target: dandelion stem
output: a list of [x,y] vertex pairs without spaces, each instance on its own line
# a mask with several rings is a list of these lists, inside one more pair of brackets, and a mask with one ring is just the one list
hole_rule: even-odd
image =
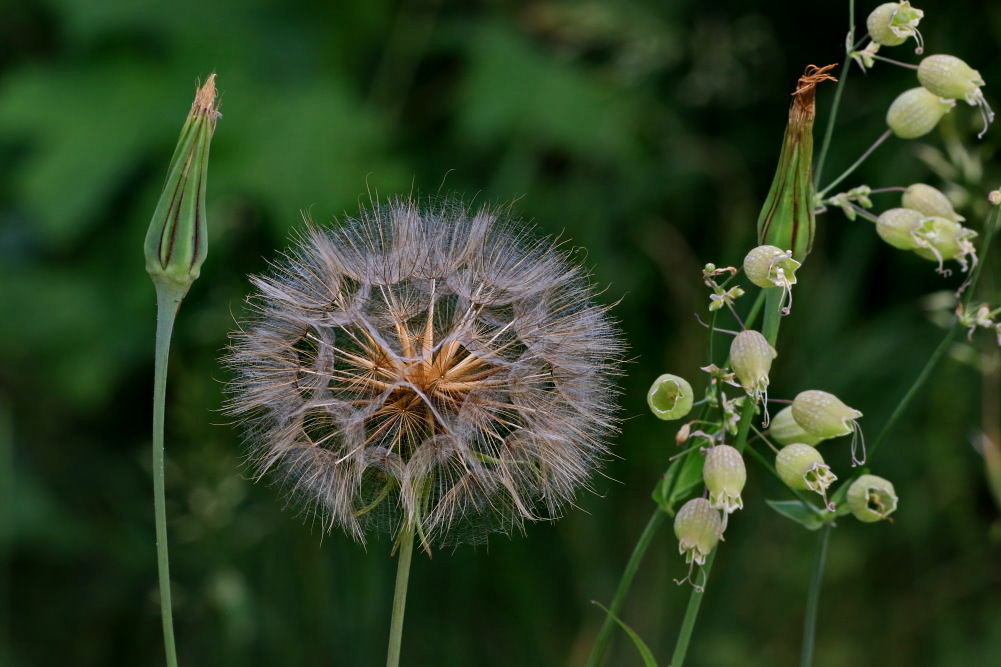
[[876,140],[859,158],[831,183],[818,193],[819,198],[823,198],[829,191],[840,183],[852,173],[887,139],[891,136],[892,131],[888,129],[876,139]]
[[[837,117],[845,84],[850,70],[850,61],[846,54],[845,64],[839,74],[839,78],[830,110],[822,144],[814,171],[814,188],[818,187],[829,147],[831,143],[835,122]],[[849,1],[849,42],[853,41],[855,26],[854,0]]]
[[818,612],[820,591],[826,559],[826,553],[831,531],[831,525],[827,524],[819,530],[818,543],[808,593],[801,653],[801,667],[809,667],[812,663],[815,640],[816,623]]
[[174,323],[181,299],[179,295],[171,290],[157,286],[157,320],[155,346],[155,371],[154,378],[152,450],[156,543],[160,601],[167,667],[177,667],[177,660],[173,629],[166,517],[164,466],[164,424],[166,380],[170,342]]
[[600,630],[587,662],[587,667],[598,667],[604,655],[607,644],[615,625],[614,617],[617,617],[644,555],[659,527],[668,515],[657,505],[633,551],[624,571]]
[[414,538],[414,530],[408,526],[401,533],[400,538],[397,573],[393,605],[392,617],[387,657],[387,667],[395,667],[399,665],[402,634],[405,608]]

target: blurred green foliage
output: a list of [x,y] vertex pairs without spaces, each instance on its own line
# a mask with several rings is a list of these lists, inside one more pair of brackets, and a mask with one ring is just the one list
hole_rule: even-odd
[[[598,2],[365,2],[16,0],[0,6],[0,431],[1,665],[157,665],[161,660],[149,464],[154,298],[142,261],[142,239],[197,78],[218,71],[222,112],[209,175],[210,257],[179,315],[168,386],[167,475],[176,625],[184,665],[370,665],[383,661],[394,566],[385,540],[363,548],[284,512],[278,490],[246,480],[237,433],[218,412],[225,375],[216,362],[248,287],[244,275],[262,270],[301,225],[299,211],[324,222],[372,197],[456,193],[468,201],[507,203],[546,233],[563,233],[579,246],[627,331],[635,360],[623,382],[626,423],[597,494],[560,522],[414,562],[403,659],[410,665],[581,665],[603,616],[589,600],[607,601],[652,505],[649,494],[673,449],[673,429],[647,414],[643,394],[654,377],[669,370],[702,383],[704,332],[691,315],[707,305],[698,270],[704,262],[737,263],[752,240],[757,211],[773,173],[792,86],[805,65],[839,61],[847,27],[847,3],[829,1],[810,15],[802,3]],[[844,521],[832,537],[818,630],[817,665],[979,664],[1001,651],[1001,530],[975,443],[980,429],[997,435],[997,375],[981,375],[971,358],[999,359],[989,348],[961,343],[872,465],[895,483],[902,502],[893,526]],[[771,384],[776,397],[814,386],[836,392],[865,413],[862,427],[875,434],[941,335],[923,311],[923,294],[956,286],[934,275],[930,264],[881,245],[867,225],[833,212],[819,218],[817,246],[801,272],[793,316],[786,320]],[[778,665],[796,662],[813,536],[769,510],[764,499],[788,497],[762,470],[751,466],[744,511],[732,521],[713,573],[690,655],[692,664]],[[979,121],[964,108],[924,145],[891,141],[851,181],[880,187],[951,178],[975,200],[998,182],[996,127],[966,154],[955,147]],[[1001,7],[976,0],[928,1],[922,29],[931,52],[955,52],[983,72],[989,99],[1000,82]],[[666,529],[646,559],[622,616],[663,659],[671,650],[688,592],[671,583],[685,568]],[[853,72],[826,174],[843,170],[882,130],[883,110],[913,75],[881,65],[865,77]],[[636,664],[634,650],[620,634],[609,665]],[[844,442],[831,446],[836,473],[848,474]],[[823,126],[833,86],[820,90],[818,128]],[[984,284],[997,295],[997,255]],[[966,208],[975,226],[983,210]]]

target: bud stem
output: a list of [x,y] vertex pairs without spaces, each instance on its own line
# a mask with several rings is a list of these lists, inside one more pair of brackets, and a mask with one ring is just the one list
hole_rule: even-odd
[[823,198],[829,191],[840,183],[858,168],[885,140],[891,136],[892,130],[888,129],[881,134],[873,144],[847,169],[832,182],[817,194],[819,198]]
[[157,324],[156,328],[152,450],[156,543],[161,613],[167,666],[177,667],[177,660],[173,629],[166,518],[164,469],[164,422],[166,381],[170,341],[180,299],[157,289]]
[[897,66],[909,69],[916,70],[920,68],[916,65],[915,65],[874,54],[872,57],[877,60],[883,61]]

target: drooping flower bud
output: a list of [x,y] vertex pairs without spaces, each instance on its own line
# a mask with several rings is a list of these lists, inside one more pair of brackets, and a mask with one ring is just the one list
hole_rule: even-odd
[[[792,405],[792,414],[797,423],[809,433],[826,439],[852,434],[852,465],[859,465],[865,462],[865,449],[864,440],[856,420],[862,416],[861,412],[848,406],[835,396],[827,392],[818,390],[809,390],[798,393]],[[861,456],[856,456],[856,446],[861,443]]]
[[826,492],[829,487],[837,478],[830,469],[817,449],[808,445],[800,443],[793,443],[782,448],[777,455],[775,465],[777,474],[786,485],[795,490],[808,490],[816,492],[826,499]]
[[783,446],[795,443],[801,443],[814,446],[821,442],[824,438],[807,432],[795,421],[791,404],[778,412],[771,420],[769,434],[773,441]]
[[215,74],[211,74],[199,89],[183,127],[169,167],[166,181],[145,239],[146,268],[158,290],[179,303],[199,274],[207,250],[207,227],[205,205],[205,197],[209,148],[219,114],[215,106],[216,93]]
[[886,118],[887,124],[896,136],[903,139],[911,139],[921,137],[933,130],[941,118],[955,106],[955,100],[942,98],[922,87],[916,87],[908,90],[900,94],[889,107]]
[[815,87],[819,82],[835,79],[827,73],[834,65],[818,69],[811,64],[799,80],[789,114],[778,165],[767,198],[757,220],[758,244],[790,249],[793,259],[802,262],[812,247],[815,225],[813,205],[814,194],[812,167],[813,155],[813,127],[815,115]]
[[985,82],[979,72],[957,57],[943,54],[938,54],[924,58],[918,67],[917,76],[923,87],[941,98],[954,99],[962,99],[972,106],[979,107],[985,125],[977,137],[982,137],[995,116],[988,105],[981,89]]
[[916,183],[909,186],[902,195],[902,206],[906,209],[911,209],[930,217],[942,217],[959,222],[966,219],[957,213],[948,197],[938,189],[924,183]]
[[918,230],[921,222],[926,216],[920,212],[909,208],[894,208],[884,212],[877,218],[876,230],[881,239],[894,247],[905,250],[915,250],[919,246],[913,234]]
[[977,262],[976,250],[971,241],[978,235],[974,230],[969,229],[950,219],[939,217],[929,217],[923,219],[913,234],[917,247],[915,251],[920,257],[939,262],[938,272],[948,275],[949,271],[943,268],[944,261],[957,260],[965,273],[969,267],[966,257],[970,257],[973,265]]
[[798,282],[794,272],[800,267],[801,263],[792,258],[792,251],[783,251],[775,246],[767,245],[761,245],[751,250],[745,257],[743,264],[744,271],[750,281],[758,287],[767,288],[777,287],[783,290],[783,302],[788,304],[781,308],[786,315],[791,310],[792,294],[792,286]]
[[882,4],[872,11],[867,18],[867,28],[870,36],[874,42],[883,46],[896,46],[904,43],[908,38],[913,36],[917,43],[916,53],[921,53],[923,49],[923,42],[917,27],[924,14],[923,10],[911,6],[909,2],[905,0],[900,2],[894,2]]
[[679,553],[685,556],[686,562],[703,565],[706,558],[718,543],[722,530],[722,523],[719,511],[713,508],[708,500],[701,498],[694,498],[685,503],[676,514],[674,522],[674,530],[679,543]]
[[[767,402],[768,375],[772,361],[777,355],[776,351],[768,342],[762,334],[753,330],[744,330],[736,335],[730,347],[730,362],[736,376],[742,387],[755,402]],[[764,412],[766,426],[768,418],[768,413],[766,408]]]
[[746,481],[746,468],[741,455],[737,449],[728,445],[717,445],[708,450],[704,461],[703,476],[705,484],[709,491],[709,501],[712,507],[721,510],[729,514],[743,507],[741,493]]
[[853,515],[862,522],[875,522],[886,518],[897,509],[898,500],[892,483],[881,477],[867,474],[861,476],[850,485],[847,494],[847,503]]
[[691,411],[693,402],[693,390],[687,380],[676,375],[665,374],[658,377],[648,390],[647,401],[652,413],[662,420],[672,420],[682,418]]

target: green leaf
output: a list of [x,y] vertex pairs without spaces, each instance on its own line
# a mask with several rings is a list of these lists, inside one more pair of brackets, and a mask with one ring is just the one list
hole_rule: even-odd
[[671,503],[675,502],[687,496],[691,489],[702,482],[702,475],[704,462],[704,458],[702,454],[698,449],[695,449],[682,459],[683,462],[674,488],[670,498]]
[[805,527],[810,530],[816,530],[823,526],[827,522],[823,516],[812,506],[800,500],[766,500],[766,503],[774,510],[781,515]]
[[600,608],[620,626],[625,631],[632,641],[643,660],[646,667],[657,667],[657,663],[650,649],[638,634],[616,616],[609,611],[606,607],[596,601],[591,602]]

